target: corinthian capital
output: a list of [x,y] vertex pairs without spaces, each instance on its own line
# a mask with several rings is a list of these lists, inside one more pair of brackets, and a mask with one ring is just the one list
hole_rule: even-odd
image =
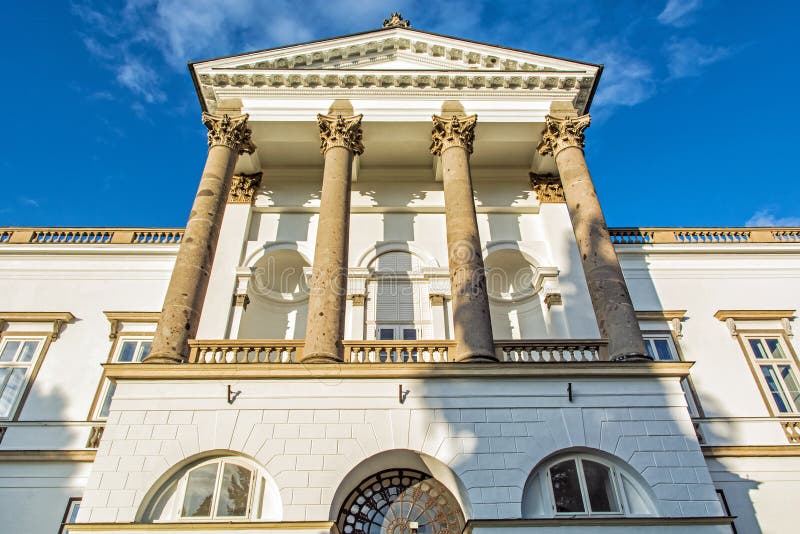
[[551,155],[555,156],[562,150],[570,147],[583,148],[585,144],[584,135],[584,130],[589,127],[591,119],[590,115],[586,114],[578,117],[557,118],[550,115],[546,116],[545,129],[542,138],[542,140],[537,149],[540,154],[545,155]]
[[349,150],[355,154],[362,154],[364,150],[361,125],[362,114],[353,116],[331,115],[327,115],[317,114],[317,121],[320,129],[321,151],[324,155],[330,148],[337,147],[343,147]]
[[262,172],[251,174],[238,174],[233,176],[231,186],[228,197],[228,203],[245,204],[249,204],[252,200],[253,196],[261,181]]
[[248,127],[247,123],[249,115],[245,114],[232,117],[226,114],[219,116],[203,112],[202,117],[202,122],[208,129],[208,143],[209,147],[220,145],[228,147],[236,151],[240,154],[247,153],[253,153],[255,150],[255,146],[252,142],[251,137],[251,131]]
[[435,155],[439,156],[447,149],[453,147],[459,147],[464,148],[470,155],[473,151],[474,133],[477,120],[477,115],[462,117],[454,115],[450,118],[433,115],[433,126],[431,152]]

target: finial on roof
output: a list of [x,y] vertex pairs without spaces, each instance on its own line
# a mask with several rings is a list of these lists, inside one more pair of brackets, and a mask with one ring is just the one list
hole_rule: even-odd
[[392,13],[389,19],[384,19],[383,24],[383,28],[389,28],[402,27],[406,28],[410,27],[410,22],[402,17],[400,13],[394,12],[396,13]]

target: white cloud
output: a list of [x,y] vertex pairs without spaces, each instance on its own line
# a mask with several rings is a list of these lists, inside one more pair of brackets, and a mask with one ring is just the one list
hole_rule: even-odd
[[144,99],[147,103],[162,102],[166,99],[165,95],[160,89],[158,83],[158,76],[154,70],[136,58],[128,58],[125,62],[118,67],[116,78],[119,83]]
[[756,211],[745,224],[745,226],[764,226],[768,227],[785,226],[789,226],[796,227],[800,226],[800,216],[779,217],[774,215],[771,209],[767,208]]
[[578,53],[583,57],[591,57],[593,61],[605,65],[598,91],[594,99],[593,105],[607,110],[619,106],[634,106],[650,98],[656,91],[656,84],[653,69],[649,62],[633,53],[628,47],[617,41],[611,41],[604,43],[594,43],[588,51]]
[[701,7],[702,0],[669,0],[657,19],[662,24],[677,27],[683,27],[687,26],[693,22],[691,15]]
[[702,68],[710,65],[728,57],[731,52],[729,48],[705,45],[692,38],[678,39],[674,38],[666,44],[665,49],[667,56],[667,67],[671,78],[675,79],[699,75]]

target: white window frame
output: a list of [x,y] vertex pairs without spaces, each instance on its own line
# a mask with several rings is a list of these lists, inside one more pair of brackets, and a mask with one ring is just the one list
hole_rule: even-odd
[[74,518],[75,520],[82,500],[80,497],[73,497],[69,499],[59,531],[59,534],[69,534],[69,525],[74,524]]
[[[22,400],[25,396],[31,384],[35,370],[37,369],[47,344],[47,336],[27,335],[5,335],[0,340],[0,355],[4,350],[9,342],[20,341],[20,346],[15,354],[15,358],[18,358],[25,342],[32,341],[38,343],[33,356],[30,361],[21,363],[13,361],[5,362],[0,362],[0,368],[19,369],[23,367],[26,371],[16,397],[10,405],[8,414],[4,416],[0,415],[0,421],[4,421],[13,420],[21,407]],[[13,371],[10,371],[6,377],[0,381],[0,395],[4,392]]]
[[[125,343],[132,342],[137,342],[137,353],[139,352],[138,347],[143,343],[152,343],[152,336],[146,336],[134,335],[126,336],[120,335],[116,341],[113,354],[109,361],[111,363],[140,363],[142,359],[129,362],[119,362],[119,358]],[[102,378],[102,383],[95,407],[92,420],[103,421],[107,419],[107,415],[101,415],[109,394],[112,385],[110,380],[104,374]]]
[[[663,332],[643,332],[643,337],[646,347],[651,349],[654,361],[683,361],[679,350],[671,331],[665,331]],[[697,396],[691,384],[689,377],[684,377],[680,382],[687,404],[690,415],[694,418],[700,418],[702,414]],[[650,342],[661,339],[666,340],[672,357],[669,359],[662,359],[658,357],[658,353],[655,344]]]
[[[630,515],[627,509],[627,498],[622,481],[619,477],[624,476],[611,463],[591,454],[572,454],[564,456],[560,456],[548,463],[544,470],[547,489],[551,507],[554,517],[574,516],[589,517],[625,517]],[[557,512],[556,503],[550,469],[556,465],[567,461],[575,462],[578,474],[579,486],[584,507],[584,512]],[[591,510],[583,467],[582,460],[586,460],[601,464],[609,469],[612,490],[620,511],[608,512],[595,512]]]
[[[242,522],[259,519],[268,492],[266,479],[258,467],[247,461],[233,457],[223,457],[205,461],[191,467],[181,476],[176,489],[172,515],[174,521],[185,522]],[[233,464],[243,467],[251,472],[250,486],[247,504],[247,513],[243,516],[216,516],[221,485],[223,481],[221,474],[226,464]],[[217,464],[217,471],[214,489],[210,506],[210,515],[201,517],[183,517],[182,511],[188,479],[191,473],[198,469],[212,464]]]
[[[780,410],[761,370],[761,366],[768,365],[774,368],[779,365],[789,365],[796,381],[800,382],[800,369],[796,358],[789,344],[782,333],[774,332],[750,332],[744,333],[740,332],[741,342],[752,371],[771,412],[776,416],[793,415],[800,414],[800,404],[796,403],[788,393],[783,379],[777,374],[779,385],[783,390],[785,401],[790,410],[785,412]],[[756,357],[750,344],[750,340],[759,340],[763,342],[768,339],[776,339],[785,355],[783,359],[770,357],[761,359]]]

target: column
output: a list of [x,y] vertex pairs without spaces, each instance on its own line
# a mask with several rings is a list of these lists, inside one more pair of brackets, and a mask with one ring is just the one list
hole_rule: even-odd
[[318,121],[324,165],[319,217],[309,301],[305,348],[301,362],[342,362],[342,344],[346,303],[347,268],[351,174],[354,155],[363,153],[361,122],[362,116],[318,115]]
[[182,363],[189,354],[188,341],[196,335],[200,313],[205,296],[218,238],[219,229],[235,166],[239,154],[253,152],[255,148],[251,140],[251,132],[247,126],[248,115],[232,116],[224,115],[220,116],[203,113],[202,122],[208,129],[208,155],[168,287],[158,325],[155,332],[151,351],[144,362],[151,363]]
[[494,350],[484,266],[482,256],[475,209],[469,159],[472,152],[477,116],[461,117],[454,115],[449,118],[434,116],[431,152],[440,157],[443,176],[448,253],[451,282],[453,332],[456,343],[455,361],[496,361]]
[[614,360],[638,360],[647,359],[644,343],[628,290],[597,196],[584,156],[584,131],[590,124],[590,115],[576,116],[573,112],[557,116],[547,115],[545,129],[538,151],[543,155],[553,155],[559,172],[591,299],[601,335],[609,340],[609,359]]

